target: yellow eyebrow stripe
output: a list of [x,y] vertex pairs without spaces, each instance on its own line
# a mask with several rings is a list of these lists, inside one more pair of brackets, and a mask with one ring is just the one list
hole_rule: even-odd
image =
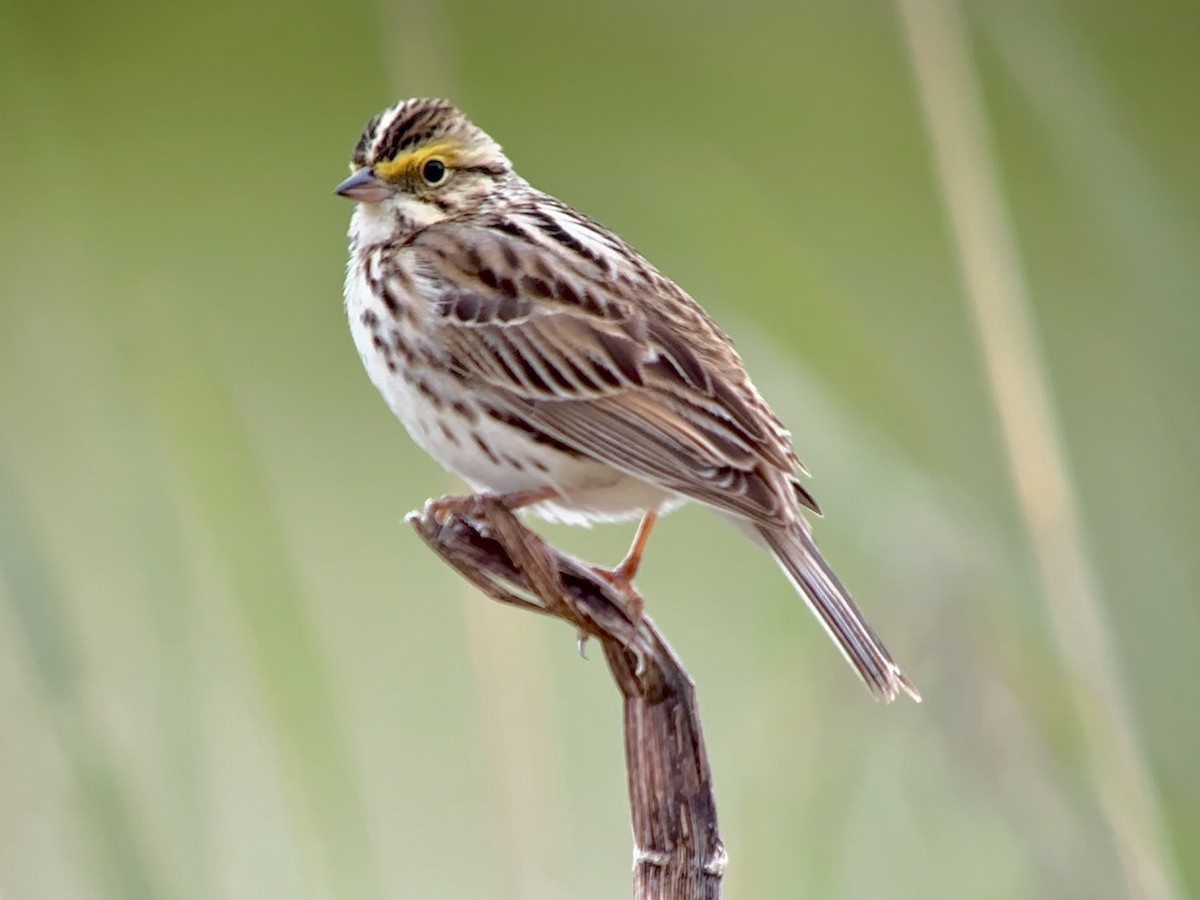
[[411,172],[418,171],[425,162],[432,158],[442,159],[448,166],[454,165],[459,159],[460,144],[452,141],[443,141],[405,152],[391,160],[376,163],[373,168],[377,176],[389,181],[399,181]]

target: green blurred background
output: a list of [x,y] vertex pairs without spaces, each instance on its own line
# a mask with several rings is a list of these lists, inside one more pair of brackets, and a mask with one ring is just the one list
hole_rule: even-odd
[[[794,432],[828,516],[816,529],[825,550],[924,693],[925,704],[873,705],[769,561],[700,510],[681,511],[658,529],[641,582],[651,610],[696,678],[714,770],[732,897],[1092,898],[1130,895],[1131,844],[1183,895],[1200,893],[1200,552],[1200,155],[1200,7],[1192,0],[992,0],[958,9],[986,115],[1003,213],[1011,221],[1077,504],[1119,693],[1096,691],[1078,662],[1069,610],[1054,627],[984,367],[901,12],[887,3],[558,2],[269,3],[13,3],[0,10],[0,898],[611,898],[629,895],[630,848],[617,696],[601,661],[581,662],[562,624],[494,607],[469,591],[418,542],[401,515],[456,484],[416,451],[368,383],[349,339],[340,301],[349,205],[331,194],[364,121],[400,96],[447,94],[503,143],[527,178],[616,228],[706,305],[736,338],[760,386]],[[1079,712],[1127,715],[1137,796],[1103,789],[1107,746]],[[618,560],[632,529],[550,532],[595,561]],[[1157,803],[1161,833],[1137,824]]]

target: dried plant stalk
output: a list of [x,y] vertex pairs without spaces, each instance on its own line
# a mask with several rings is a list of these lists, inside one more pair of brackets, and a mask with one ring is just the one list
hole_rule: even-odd
[[636,900],[715,900],[720,897],[726,856],[719,834],[709,766],[692,681],[653,622],[644,616],[635,622],[628,607],[641,601],[621,594],[594,568],[555,549],[528,528],[497,498],[487,496],[435,502],[408,518],[412,526],[439,556],[493,600],[559,618],[571,624],[580,636],[598,641],[624,701],[624,730],[628,783],[634,839],[634,883]]

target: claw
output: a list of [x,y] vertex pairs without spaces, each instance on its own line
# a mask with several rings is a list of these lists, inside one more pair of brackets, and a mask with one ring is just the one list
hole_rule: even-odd
[[640,679],[645,675],[647,669],[645,654],[635,651],[636,663],[634,670],[634,676]]

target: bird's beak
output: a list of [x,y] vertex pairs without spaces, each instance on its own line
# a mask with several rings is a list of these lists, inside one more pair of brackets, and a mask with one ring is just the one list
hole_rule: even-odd
[[352,175],[336,187],[335,193],[343,197],[361,202],[378,202],[389,196],[392,192],[391,186],[377,177],[371,169],[366,167],[356,170]]

